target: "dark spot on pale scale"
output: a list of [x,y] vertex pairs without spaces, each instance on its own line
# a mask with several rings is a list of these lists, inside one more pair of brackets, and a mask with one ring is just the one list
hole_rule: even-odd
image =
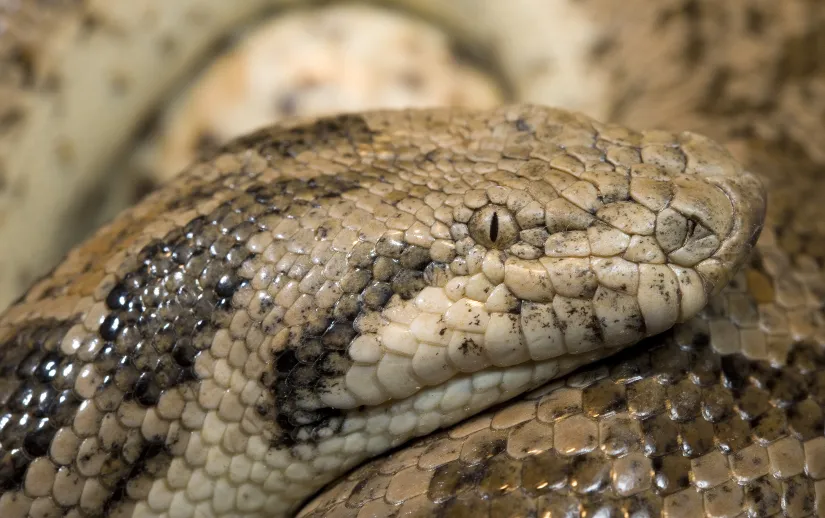
[[766,15],[755,6],[752,6],[745,10],[746,26],[748,32],[755,36],[761,35],[764,31],[766,24]]
[[703,34],[701,23],[703,12],[703,7],[698,0],[686,0],[682,7],[682,13],[688,25],[687,32],[687,41],[685,46],[684,57],[688,64],[695,65],[699,63],[706,55],[708,46]]
[[521,118],[517,118],[515,122],[516,129],[523,132],[532,131],[532,127],[523,119]]
[[471,353],[476,354],[481,353],[482,347],[473,340],[469,338],[465,338],[459,346],[458,349],[462,354],[467,355]]
[[21,122],[25,119],[25,111],[19,107],[10,107],[0,114],[0,133],[4,133]]
[[743,488],[744,494],[744,505],[748,516],[768,516],[771,509],[778,509],[780,506],[780,497],[767,480],[763,479],[759,479],[750,483]]
[[298,98],[296,94],[292,93],[288,93],[279,97],[276,101],[276,113],[277,113],[283,116],[290,116],[296,114],[298,103]]
[[27,88],[32,86],[35,80],[36,74],[35,56],[33,54],[33,50],[28,49],[21,44],[13,46],[8,52],[7,56],[9,65],[14,68],[12,77],[16,76],[19,81],[19,85]]
[[213,152],[221,145],[221,141],[217,135],[209,131],[204,131],[198,135],[194,143],[194,150],[197,156],[206,156]]
[[787,434],[787,414],[781,410],[776,408],[772,408],[758,418],[748,423],[752,426],[752,436],[761,443],[771,443],[781,438]]
[[603,36],[595,41],[595,43],[590,47],[589,54],[590,59],[597,63],[600,62],[606,58],[616,46],[615,38],[611,36]]
[[401,83],[405,85],[409,89],[413,91],[418,91],[424,86],[425,82],[425,78],[419,73],[415,71],[407,71],[400,76]]
[[104,377],[103,381],[95,391],[95,400],[97,408],[104,412],[112,412],[116,411],[123,400],[125,396],[124,392],[117,386],[115,376],[110,374]]

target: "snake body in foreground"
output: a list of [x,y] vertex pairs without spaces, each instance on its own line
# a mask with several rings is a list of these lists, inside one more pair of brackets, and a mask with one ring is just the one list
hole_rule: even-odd
[[[6,313],[0,325],[3,421],[0,509],[4,516],[40,515],[42,506],[77,515],[145,516],[270,515],[288,512],[317,489],[365,459],[446,426],[692,318],[728,283],[748,257],[762,224],[765,202],[761,184],[716,143],[693,133],[639,132],[594,121],[582,115],[525,104],[483,112],[447,109],[353,114],[273,127],[236,140],[103,228]],[[654,416],[635,424],[655,429],[640,437],[643,448],[630,457],[617,455],[614,477],[641,476],[646,452],[656,459],[678,442],[688,458],[713,447],[741,454],[728,428],[754,405],[794,406],[806,388],[786,368],[754,390],[779,390],[772,398],[739,391],[740,366],[712,352],[701,329],[677,352],[655,349],[640,354],[662,355],[649,370],[685,355],[704,371],[661,380],[642,371],[621,374],[628,391],[653,383],[671,396],[670,417]],[[477,460],[470,468],[437,462],[426,500],[433,505],[462,505],[460,486],[501,479],[502,495],[513,463],[530,461],[530,446],[505,455],[502,440],[464,440],[460,452]],[[556,422],[554,432],[519,428],[541,444],[553,437],[556,454],[577,454],[579,444],[598,442],[589,416],[540,415]],[[584,412],[627,411],[617,388],[604,383],[590,393]],[[577,457],[570,477],[597,476],[611,471],[606,457]],[[679,426],[685,427],[680,441],[662,445]],[[390,477],[368,477],[360,493]],[[702,399],[704,385],[712,387],[713,400]],[[656,404],[644,394],[634,405]],[[477,462],[502,462],[481,470]],[[618,435],[607,443],[631,441]],[[617,490],[633,482],[616,480]]]
[[[822,192],[814,140],[801,138],[820,126],[797,106],[816,106],[816,64],[793,58],[796,47],[815,48],[816,39],[791,45],[773,73],[749,74],[724,61],[712,75],[701,107],[678,120],[744,146],[744,163],[768,185],[769,211],[764,230],[765,190],[719,144],[693,133],[638,132],[565,111],[529,105],[510,105],[492,111],[438,110],[363,113],[286,123],[237,140],[202,161],[95,234],[0,317],[0,516],[284,516],[532,516],[805,517],[825,514],[825,328],[821,206],[797,199],[802,192]],[[631,60],[613,59],[611,85],[625,85],[617,106],[653,120],[668,120],[669,104],[658,119],[643,108],[673,86],[653,81],[649,92]],[[685,2],[690,35],[680,78],[708,56],[695,6],[714,2]],[[114,112],[98,109],[75,153],[84,158],[118,126]],[[11,79],[23,86],[3,101],[29,108],[28,78],[48,69],[48,51],[31,67],[20,52]],[[664,7],[650,26],[667,28],[676,15]],[[771,32],[756,14],[747,16],[749,31]],[[45,16],[58,4],[37,3],[32,9]],[[129,27],[128,11],[112,27]],[[88,26],[109,26],[92,16]]]

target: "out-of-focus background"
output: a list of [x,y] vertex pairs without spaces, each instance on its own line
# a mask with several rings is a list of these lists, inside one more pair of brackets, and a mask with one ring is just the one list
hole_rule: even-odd
[[[0,54],[22,57],[20,69],[0,70],[0,310],[57,262],[67,250],[117,213],[173,177],[202,153],[238,135],[288,117],[370,109],[434,106],[488,107],[508,101],[527,101],[579,110],[597,118],[643,127],[690,128],[724,139],[736,153],[736,126],[747,117],[748,137],[779,141],[783,131],[819,131],[819,119],[800,120],[799,114],[818,110],[800,110],[806,88],[822,88],[817,66],[805,55],[825,42],[821,21],[806,14],[805,1],[713,0],[400,0],[369,1],[251,0],[236,3],[223,0],[88,0],[82,8],[57,6],[26,14],[26,7],[0,6],[0,20],[18,31],[0,31]],[[756,126],[747,115],[768,102],[778,115]],[[800,79],[778,88],[778,80],[796,74]]]

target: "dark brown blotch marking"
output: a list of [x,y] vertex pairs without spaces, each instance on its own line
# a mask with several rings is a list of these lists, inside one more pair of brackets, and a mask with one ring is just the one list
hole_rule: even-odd
[[615,39],[611,36],[605,36],[598,39],[592,46],[589,51],[589,55],[591,60],[597,63],[600,63],[610,55],[616,45]]
[[[299,443],[318,441],[323,434],[337,431],[343,421],[344,412],[324,406],[319,396],[329,390],[338,390],[335,386],[352,366],[348,353],[349,344],[358,336],[358,321],[370,313],[381,311],[396,296],[406,300],[415,297],[426,284],[424,273],[432,264],[428,250],[405,242],[401,233],[386,233],[377,243],[361,242],[352,247],[346,258],[348,270],[339,281],[342,294],[330,312],[320,315],[316,326],[291,329],[286,346],[273,354],[274,368],[262,374],[261,381],[271,393],[271,402],[261,404],[256,411],[279,424],[280,430],[272,445],[278,447],[289,447]],[[335,184],[337,180],[317,177],[312,186],[320,192],[340,191],[348,186]]]
[[13,68],[12,72],[16,77],[20,86],[28,89],[34,86],[36,78],[36,62],[33,50],[26,47],[22,44],[18,44],[10,49],[6,57],[6,63]]
[[297,112],[298,104],[298,95],[294,93],[288,93],[279,97],[275,103],[275,110],[278,115],[285,116],[292,116]]

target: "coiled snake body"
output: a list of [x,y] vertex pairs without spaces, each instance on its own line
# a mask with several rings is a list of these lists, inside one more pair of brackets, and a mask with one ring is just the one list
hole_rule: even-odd
[[[722,146],[696,133],[640,132],[561,110],[516,103],[488,111],[445,109],[369,112],[286,123],[240,138],[210,155],[95,234],[0,317],[0,516],[279,516],[292,513],[321,487],[339,478],[300,512],[308,516],[815,516],[825,506],[825,469],[822,280],[814,245],[787,243],[794,210],[786,205],[782,226],[773,216],[757,244],[765,215],[765,190]],[[805,161],[753,141],[743,156],[749,169]],[[816,178],[800,167],[791,188],[817,186]],[[521,394],[518,399],[465,422],[469,417]],[[381,457],[345,477],[348,470],[375,455]],[[384,455],[420,435],[425,438]]]

